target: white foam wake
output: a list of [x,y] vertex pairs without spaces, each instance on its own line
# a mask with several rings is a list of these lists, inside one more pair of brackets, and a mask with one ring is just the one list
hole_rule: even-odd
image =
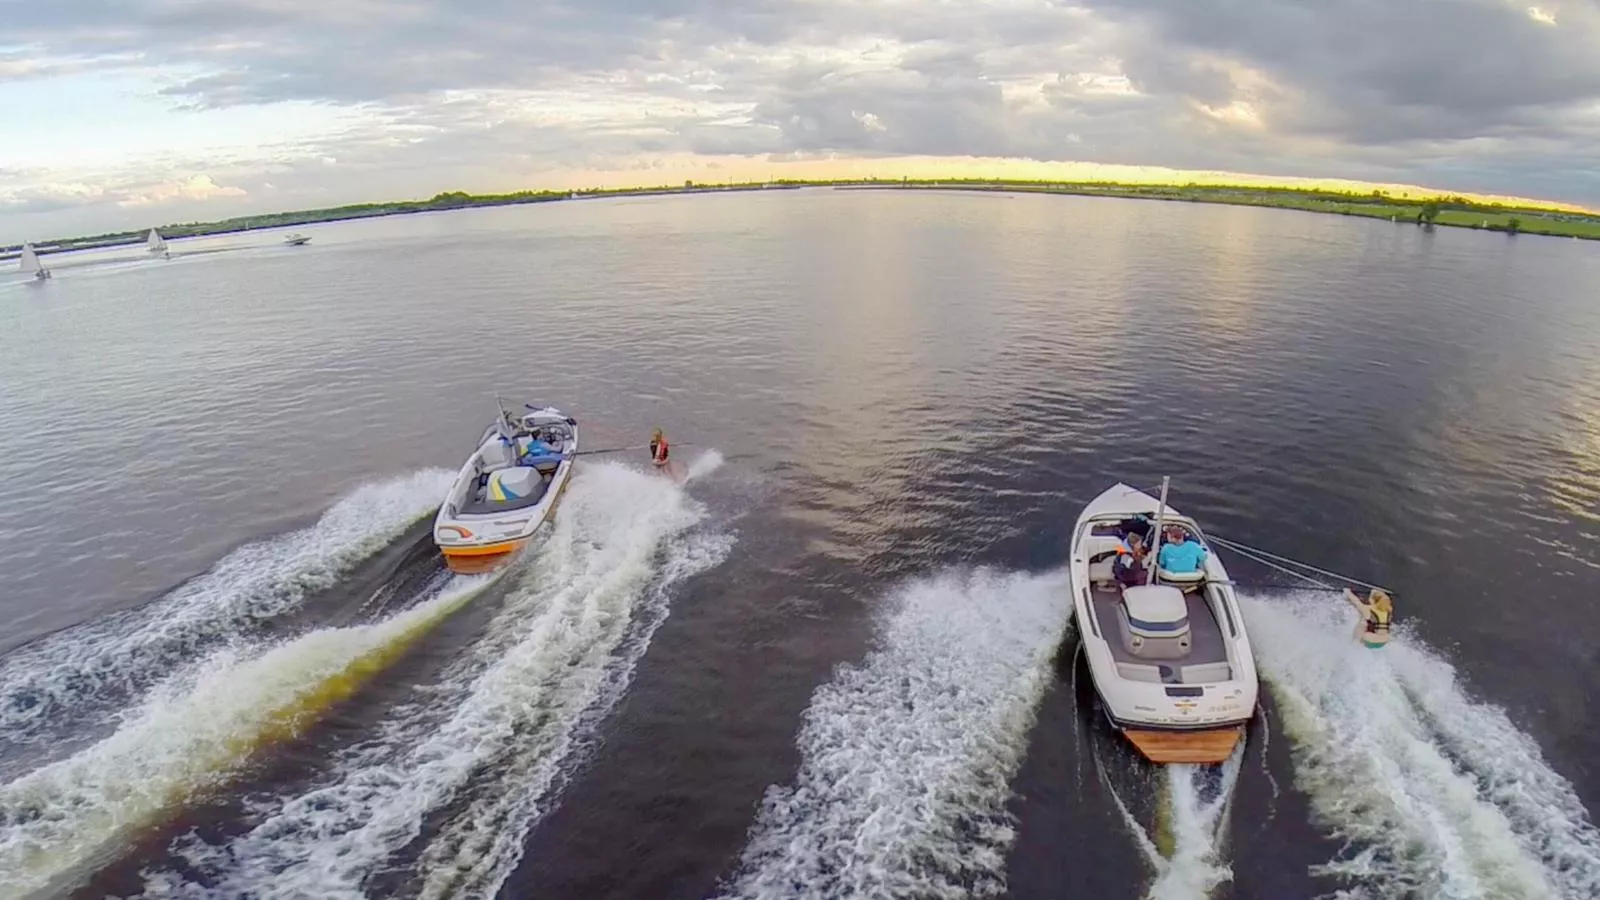
[[274,802],[255,829],[219,847],[186,839],[177,848],[209,883],[186,883],[171,873],[151,876],[146,889],[151,896],[366,897],[365,879],[388,864],[392,856],[425,835],[429,818],[448,808],[442,827],[428,836],[419,856],[423,896],[492,896],[519,861],[526,832],[553,802],[552,794],[589,729],[622,693],[676,582],[720,562],[732,546],[729,536],[694,530],[706,511],[668,479],[607,463],[587,465],[574,479],[548,540],[538,546],[482,640],[447,672],[435,695],[343,758],[331,776],[312,791]]
[[797,741],[803,757],[793,785],[769,790],[726,898],[959,897],[991,896],[1003,890],[1005,855],[1014,837],[1006,807],[1010,779],[1022,761],[1037,705],[1050,678],[1050,662],[1069,619],[1070,601],[1065,575],[1003,574],[981,571],[913,581],[895,593],[876,649],[859,665],[840,666],[833,681],[816,691]]
[[1501,709],[1469,698],[1446,661],[1404,630],[1384,651],[1369,651],[1354,642],[1349,609],[1321,594],[1242,598],[1262,670],[1279,708],[1279,722],[1294,744],[1297,783],[1308,793],[1320,823],[1351,843],[1352,851],[1324,867],[1327,873],[1356,881],[1360,896],[1511,900],[1560,897],[1587,900],[1600,895],[1600,836],[1568,782],[1549,767],[1532,738],[1515,728]]
[[295,610],[310,592],[330,586],[361,559],[373,553],[434,507],[449,485],[452,474],[440,468],[359,487],[332,507],[312,527],[238,548],[205,573],[148,605],[55,633],[0,658],[0,740],[20,744],[48,740],[85,714],[104,713],[127,705],[136,693],[256,622]]
[[1132,814],[1102,769],[1102,780],[1156,876],[1144,896],[1148,900],[1195,900],[1209,896],[1213,890],[1232,878],[1231,868],[1223,858],[1228,816],[1244,753],[1243,741],[1221,766],[1171,764],[1160,767],[1162,796],[1157,811],[1156,836],[1152,837]]
[[440,593],[393,618],[374,624],[316,631],[268,649],[242,653],[231,646],[156,687],[113,735],[80,752],[0,786],[0,896],[13,897],[44,889],[58,879],[73,876],[114,848],[117,840],[222,783],[261,746],[296,734],[383,669],[435,623],[467,602],[487,579],[455,579]]

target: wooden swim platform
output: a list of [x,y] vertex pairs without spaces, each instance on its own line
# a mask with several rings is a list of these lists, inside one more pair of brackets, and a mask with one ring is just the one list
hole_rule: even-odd
[[1223,762],[1231,755],[1244,732],[1244,725],[1235,725],[1214,729],[1190,730],[1164,730],[1124,729],[1123,734],[1147,759],[1158,764],[1177,763],[1210,764]]

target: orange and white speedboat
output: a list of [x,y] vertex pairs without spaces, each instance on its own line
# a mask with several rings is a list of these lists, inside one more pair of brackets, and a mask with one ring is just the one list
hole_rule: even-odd
[[476,450],[464,464],[436,518],[432,533],[450,570],[468,575],[493,571],[510,561],[552,514],[571,476],[578,445],[577,421],[556,408],[526,406],[527,412],[518,416],[502,407],[500,418],[485,431]]

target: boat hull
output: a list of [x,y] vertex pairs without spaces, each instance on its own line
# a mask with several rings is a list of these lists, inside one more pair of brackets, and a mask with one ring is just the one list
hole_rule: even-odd
[[495,571],[508,564],[517,553],[527,545],[529,538],[481,546],[464,546],[442,547],[441,551],[447,567],[456,574],[483,574]]

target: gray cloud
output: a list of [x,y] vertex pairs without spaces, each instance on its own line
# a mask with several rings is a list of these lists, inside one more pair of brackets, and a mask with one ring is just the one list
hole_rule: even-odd
[[1203,102],[1213,102],[1223,83],[1202,73],[1217,59],[1238,61],[1262,71],[1282,92],[1268,107],[1271,124],[1285,130],[1363,144],[1466,139],[1493,133],[1515,134],[1579,119],[1600,97],[1600,15],[1590,3],[1561,3],[1558,25],[1537,21],[1528,4],[1493,0],[1418,0],[1397,4],[1382,0],[1319,0],[1315,2],[1188,3],[1183,0],[1089,0],[1092,9],[1130,27],[1134,72],[1151,89],[1184,92]]
[[[1600,13],[1591,4],[1551,0],[1554,25],[1529,15],[1527,4],[1493,0],[1233,0],[1083,0],[1082,5],[951,2],[916,7],[871,0],[659,0],[475,0],[340,0],[68,0],[24,5],[11,13],[7,40],[31,49],[0,54],[0,77],[31,77],[52,67],[143,66],[186,72],[164,89],[175,105],[205,108],[304,100],[376,110],[382,124],[303,151],[337,158],[339,171],[433,172],[427,183],[479,173],[615,163],[638,154],[689,152],[713,155],[810,154],[1006,156],[1429,182],[1454,189],[1537,193],[1600,201],[1595,178],[1600,92]],[[263,174],[276,185],[312,191],[329,173],[311,165]],[[576,99],[587,109],[564,117],[540,114]]]

